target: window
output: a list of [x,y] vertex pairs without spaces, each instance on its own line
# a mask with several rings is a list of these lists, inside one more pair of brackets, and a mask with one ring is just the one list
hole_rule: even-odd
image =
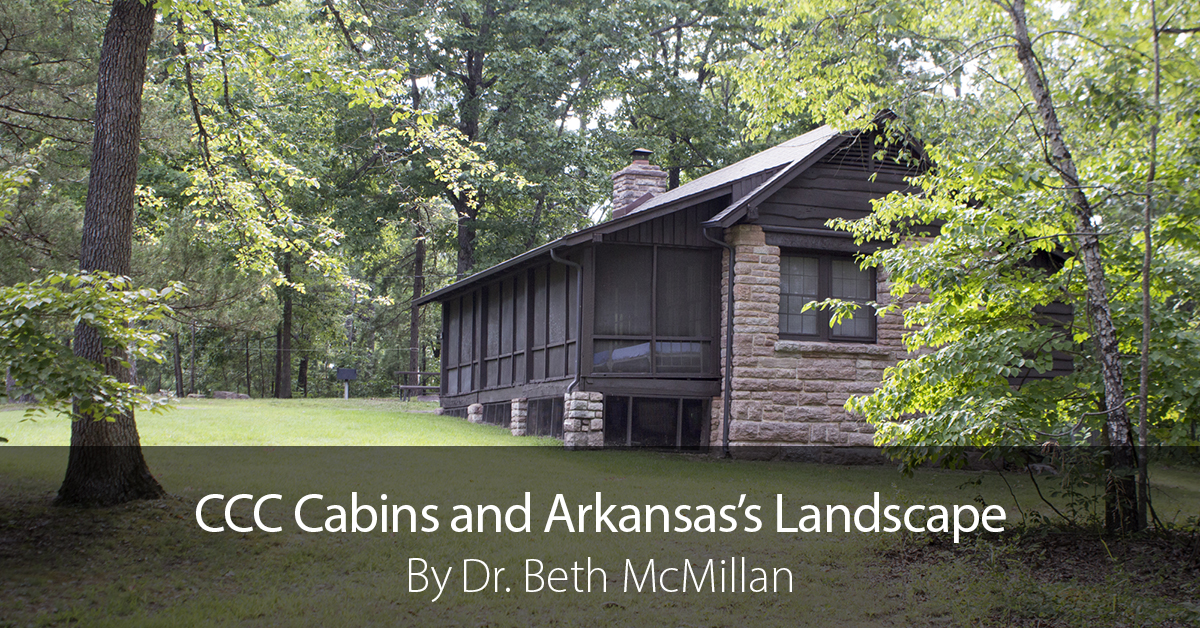
[[709,374],[715,371],[712,340],[718,302],[715,298],[716,258],[713,250],[678,248],[662,246],[607,245],[597,248],[592,372],[598,374]]
[[829,311],[814,309],[802,311],[805,304],[832,298],[863,303],[873,301],[875,297],[874,269],[860,269],[854,259],[823,256],[782,255],[780,270],[780,336],[787,338],[871,342],[875,341],[875,320],[871,307],[861,307],[831,328]]

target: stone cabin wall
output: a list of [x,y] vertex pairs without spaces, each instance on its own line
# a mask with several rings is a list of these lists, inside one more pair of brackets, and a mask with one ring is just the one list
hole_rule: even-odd
[[[881,383],[883,370],[907,355],[902,343],[903,317],[896,311],[877,320],[876,344],[795,341],[779,339],[780,248],[766,244],[763,229],[756,225],[738,225],[728,231],[727,240],[735,249],[735,258],[732,419],[730,426],[730,445],[872,445],[873,428],[862,419],[849,414],[843,407],[849,396],[871,393]],[[728,250],[722,262],[722,322],[720,366],[724,378],[726,309],[728,284]],[[711,445],[720,446],[722,437],[723,399],[717,396],[711,401]],[[890,285],[882,268],[877,273],[877,296],[882,304],[890,298]]]

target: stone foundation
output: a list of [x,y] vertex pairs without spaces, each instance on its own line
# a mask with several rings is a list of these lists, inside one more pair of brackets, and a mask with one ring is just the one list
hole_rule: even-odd
[[467,413],[467,418],[469,422],[479,424],[483,423],[483,405],[476,403],[468,406]]
[[595,448],[602,447],[604,443],[603,430],[603,394],[598,392],[583,392],[577,391],[564,394],[564,415],[563,434],[564,446],[569,449]]
[[511,405],[510,424],[511,435],[518,437],[526,435],[526,422],[528,414],[528,400],[525,398],[512,399]]

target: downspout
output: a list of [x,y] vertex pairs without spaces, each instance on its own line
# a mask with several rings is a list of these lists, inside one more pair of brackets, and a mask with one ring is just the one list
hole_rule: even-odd
[[573,392],[580,382],[582,367],[582,296],[582,265],[559,257],[554,249],[550,249],[550,256],[553,261],[575,268],[577,272],[576,291],[576,356],[575,375],[566,392]]
[[724,248],[728,253],[727,287],[725,355],[723,397],[722,458],[731,458],[729,449],[730,431],[730,426],[732,414],[732,364],[734,329],[733,321],[734,317],[734,283],[735,251],[734,247],[722,240],[715,239],[709,235],[707,226],[702,231],[703,236],[708,240]]

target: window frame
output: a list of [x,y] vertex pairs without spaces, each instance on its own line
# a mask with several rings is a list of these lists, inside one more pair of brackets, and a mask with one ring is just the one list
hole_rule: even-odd
[[[702,336],[668,336],[659,333],[658,312],[659,302],[659,260],[661,251],[671,249],[702,252],[709,257],[710,284],[709,289],[712,298],[707,300],[707,327],[712,331],[720,317],[719,303],[720,289],[720,260],[717,256],[718,249],[706,247],[694,247],[665,244],[619,243],[603,243],[607,247],[643,247],[651,251],[649,273],[650,277],[649,306],[650,333],[642,335],[596,334],[596,320],[591,321],[591,345],[585,368],[585,375],[606,378],[648,377],[668,379],[692,379],[719,376],[719,337],[714,335]],[[650,367],[648,371],[599,371],[595,369],[596,343],[607,341],[646,342],[649,346],[648,358]],[[705,345],[702,349],[702,364],[707,363],[709,368],[691,372],[661,370],[658,361],[660,343],[698,343]],[[598,280],[593,287],[593,303],[598,297]]]
[[[816,334],[802,334],[783,332],[785,311],[784,306],[788,293],[783,292],[783,270],[784,258],[793,257],[816,259],[818,263],[818,289],[815,301],[823,301],[832,297],[832,265],[834,261],[849,261],[857,264],[854,256],[821,251],[788,249],[780,251],[779,339],[786,340],[866,344],[877,344],[877,316],[872,315],[868,317],[870,331],[869,336],[834,336],[830,324],[830,311],[825,309],[813,309],[817,315]],[[855,301],[864,304],[877,301],[877,276],[875,268],[861,269],[868,273],[870,289],[870,295],[867,301]]]

